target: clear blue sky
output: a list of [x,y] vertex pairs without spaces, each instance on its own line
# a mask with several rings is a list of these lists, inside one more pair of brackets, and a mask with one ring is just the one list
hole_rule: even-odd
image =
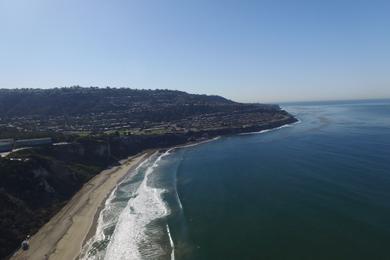
[[328,0],[295,1],[197,0],[136,0],[0,0],[0,88],[35,87],[44,88],[75,85],[144,88],[163,88],[176,89],[194,93],[219,94],[238,101],[259,101],[264,102],[369,98],[390,98],[390,1]]

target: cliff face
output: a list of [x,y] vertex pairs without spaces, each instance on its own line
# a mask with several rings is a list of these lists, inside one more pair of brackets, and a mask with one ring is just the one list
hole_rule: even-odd
[[81,187],[86,182],[101,171],[111,165],[117,164],[120,159],[151,148],[160,148],[174,146],[201,139],[224,135],[258,131],[278,127],[282,125],[295,122],[295,118],[286,113],[282,119],[248,127],[231,127],[220,129],[213,129],[198,131],[189,131],[185,133],[173,133],[149,135],[139,135],[88,137],[82,138],[68,144],[49,146],[20,151],[12,154],[7,158],[0,158],[0,258],[6,257],[19,247],[20,243],[27,234],[33,234],[55,214]]
[[190,141],[195,141],[200,139],[217,137],[218,136],[230,135],[242,133],[255,132],[278,127],[296,122],[297,119],[286,113],[286,115],[283,119],[252,126],[244,127],[231,127],[219,129],[213,129],[197,131],[189,131],[185,133],[172,133],[156,135],[134,135],[115,137],[110,138],[110,145],[111,155],[118,158],[138,153],[146,149],[169,147],[186,143]]
[[20,151],[8,159],[0,159],[0,209],[0,258],[5,257],[18,247],[27,234],[33,234],[45,223],[80,189],[83,184],[110,164],[116,163],[109,155],[109,149],[107,144],[99,142],[89,142],[84,144],[78,143],[68,145],[47,147],[32,150]]

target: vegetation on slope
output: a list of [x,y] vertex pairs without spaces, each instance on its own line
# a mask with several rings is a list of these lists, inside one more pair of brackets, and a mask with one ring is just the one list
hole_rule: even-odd
[[0,158],[0,249],[0,258],[5,257],[18,247],[27,234],[33,234],[45,223],[80,189],[82,185],[109,165],[117,164],[120,159],[140,152],[146,149],[168,147],[215,136],[263,130],[294,122],[296,119],[275,105],[247,104],[237,103],[218,96],[194,95],[179,91],[118,89],[106,88],[102,89],[74,87],[44,90],[36,89],[0,90],[0,138],[29,138],[51,136],[55,142],[68,142],[63,144],[40,147],[13,152],[5,158]]

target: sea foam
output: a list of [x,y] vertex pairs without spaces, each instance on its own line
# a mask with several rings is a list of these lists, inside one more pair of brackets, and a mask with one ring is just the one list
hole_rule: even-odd
[[[114,232],[108,245],[104,259],[110,260],[117,259],[131,259],[154,258],[158,257],[166,253],[160,244],[153,241],[147,236],[148,227],[152,222],[169,214],[169,210],[161,196],[164,190],[152,187],[148,185],[148,181],[158,165],[159,161],[165,156],[169,154],[169,150],[163,154],[159,156],[153,164],[147,168],[144,178],[136,193],[134,198],[130,199],[126,207],[122,212],[120,216]],[[172,252],[174,247],[171,237],[169,237],[171,242]],[[157,226],[155,232],[159,232]]]
[[274,128],[258,131],[253,132],[241,133],[238,135],[248,135],[257,134],[261,134],[277,130],[284,128],[292,127],[293,126],[297,124],[301,123],[301,120],[297,119],[299,120],[293,123],[287,124]]
[[[149,158],[143,161],[133,170],[129,172],[127,177],[126,177],[118,184],[116,186],[107,199],[103,208],[99,215],[96,228],[95,235],[87,241],[87,243],[83,247],[79,259],[86,260],[99,260],[104,259],[105,252],[105,248],[110,240],[112,232],[106,232],[110,229],[113,230],[117,224],[119,216],[122,211],[124,207],[120,204],[124,202],[118,201],[119,193],[123,193],[122,189],[125,189],[122,186],[129,188],[127,182],[132,181],[133,177],[138,174],[140,169],[146,165],[150,160]],[[130,198],[133,194],[127,194]],[[125,193],[130,193],[127,189]]]

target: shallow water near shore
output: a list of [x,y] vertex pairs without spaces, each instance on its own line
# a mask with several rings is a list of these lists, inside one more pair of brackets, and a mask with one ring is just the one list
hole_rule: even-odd
[[100,216],[97,233],[84,250],[84,259],[389,259],[388,243],[390,237],[390,101],[321,104],[317,103],[287,105],[285,109],[300,119],[301,123],[263,133],[224,137],[212,142],[155,154],[138,167],[135,172],[122,182],[112,194]]

